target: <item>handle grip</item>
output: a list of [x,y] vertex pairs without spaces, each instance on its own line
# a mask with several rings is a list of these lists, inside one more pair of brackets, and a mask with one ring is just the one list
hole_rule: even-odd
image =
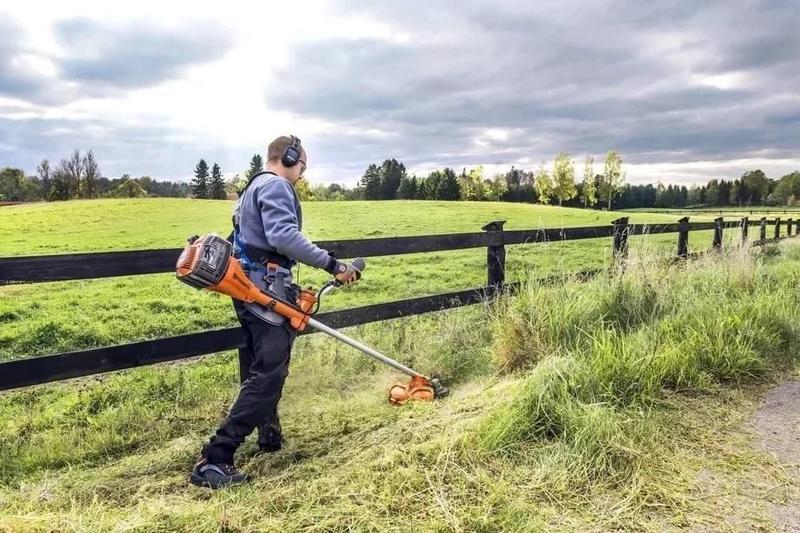
[[[356,280],[360,280],[363,271],[366,267],[365,260],[362,258],[356,258],[350,263],[356,270]],[[339,287],[343,284],[334,278],[333,282],[335,287]]]
[[365,270],[366,266],[364,258],[356,258],[352,261],[351,265],[358,271],[356,275],[356,279],[361,279],[361,273]]

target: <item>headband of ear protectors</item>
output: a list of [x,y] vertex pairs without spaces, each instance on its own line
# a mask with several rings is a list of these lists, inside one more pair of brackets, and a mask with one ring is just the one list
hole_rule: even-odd
[[284,151],[281,158],[281,162],[284,167],[290,168],[294,166],[299,162],[301,155],[301,142],[299,138],[292,135],[291,136],[292,143]]

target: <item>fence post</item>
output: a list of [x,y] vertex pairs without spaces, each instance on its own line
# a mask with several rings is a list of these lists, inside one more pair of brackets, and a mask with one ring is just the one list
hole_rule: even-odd
[[787,221],[787,237],[791,236],[792,234],[793,219],[791,218],[790,217]]
[[627,243],[629,231],[628,226],[629,217],[622,217],[613,221],[613,262],[616,264],[627,257],[628,247]]
[[780,217],[777,217],[776,220],[774,234],[774,238],[777,239],[780,237],[780,227],[781,221]]
[[742,246],[746,243],[748,235],[748,217],[743,217],[741,223],[741,236]]
[[688,255],[688,247],[689,225],[689,217],[684,217],[679,220],[678,248],[677,255],[680,258],[686,258]]
[[491,222],[482,227],[482,230],[487,232],[487,285],[491,287],[494,292],[501,292],[505,279],[505,265],[506,251],[503,242],[503,226],[506,220]]
[[762,217],[760,220],[760,232],[759,241],[763,243],[766,239],[766,227],[767,221],[766,217]]
[[713,241],[712,245],[714,249],[719,250],[722,248],[723,234],[723,217],[719,217],[715,219],[715,225]]

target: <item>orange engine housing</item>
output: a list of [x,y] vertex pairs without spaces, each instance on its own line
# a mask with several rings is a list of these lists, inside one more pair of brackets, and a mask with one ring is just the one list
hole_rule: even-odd
[[317,300],[316,292],[310,289],[303,289],[300,293],[298,300],[295,304],[281,300],[260,290],[245,273],[238,259],[232,256],[232,244],[213,233],[192,240],[179,256],[176,266],[176,275],[179,280],[196,288],[214,291],[244,302],[255,302],[289,319],[291,327],[299,331],[304,330],[308,323],[310,312]]

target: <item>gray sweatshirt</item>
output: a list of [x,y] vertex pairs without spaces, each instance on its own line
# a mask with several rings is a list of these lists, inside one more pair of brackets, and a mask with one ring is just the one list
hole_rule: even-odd
[[[238,201],[234,211],[234,220],[239,226],[239,238],[243,245],[274,251],[296,261],[332,272],[337,263],[326,251],[313,244],[302,232],[302,212],[299,200],[291,184],[284,177],[265,173],[255,177]],[[270,286],[265,278],[263,271],[254,269],[249,272],[250,280],[263,290],[269,290],[281,298],[287,299],[287,289],[292,283],[292,272],[279,267],[277,281]],[[263,320],[276,325],[285,324],[286,318],[255,303],[248,303],[244,305],[249,311]],[[259,257],[249,257],[255,262]]]
[[240,239],[244,245],[275,251],[289,258],[314,267],[325,269],[332,268],[331,258],[327,251],[316,246],[302,233],[302,211],[299,200],[291,184],[285,178],[272,174],[261,174],[254,179],[238,202],[234,214],[234,219],[238,219],[240,231]]

